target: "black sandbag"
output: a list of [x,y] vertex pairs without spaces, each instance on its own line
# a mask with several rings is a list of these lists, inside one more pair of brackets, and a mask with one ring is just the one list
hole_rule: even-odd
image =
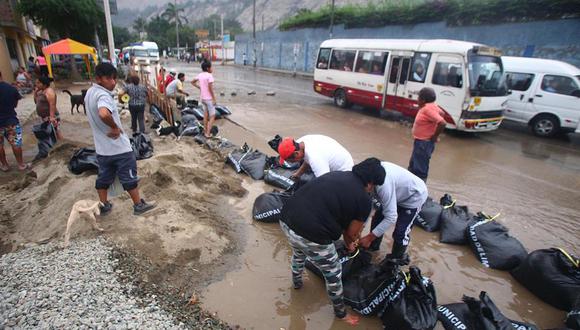
[[291,196],[283,192],[275,192],[267,192],[262,194],[258,196],[254,202],[252,211],[253,219],[257,221],[269,223],[279,222],[281,213],[283,207],[286,202]]
[[577,298],[580,294],[580,260],[574,256],[561,249],[552,248],[537,250],[532,252],[514,269],[510,273],[515,279],[534,294],[547,303],[557,308],[565,311],[569,311],[573,308]]
[[248,152],[240,161],[241,170],[247,174],[255,180],[262,180],[265,174],[264,172],[266,164],[267,155],[257,150]]
[[[345,281],[365,267],[371,265],[372,256],[369,252],[358,248],[354,253],[350,253],[345,245],[344,241],[340,240],[334,243],[342,268],[342,280]],[[311,271],[320,278],[324,279],[321,271],[307,258],[305,265],[307,269]]]
[[181,125],[179,129],[179,137],[186,136],[196,136],[203,133],[203,127],[194,115],[190,114],[183,114],[181,120]]
[[199,104],[198,100],[192,99],[187,99],[186,101],[186,105],[189,107],[197,107]]
[[433,329],[437,322],[437,302],[435,289],[432,281],[422,276],[418,267],[411,266],[409,272],[409,280],[401,296],[383,311],[381,318],[384,329],[392,329],[396,330],[401,329],[416,330]]
[[[231,165],[238,174],[242,171],[241,165],[241,161],[244,156],[248,153],[250,152],[250,147],[249,147],[246,142],[244,145],[239,148],[232,150],[228,155],[226,159],[226,163]],[[202,143],[205,142],[205,137],[204,139]]]
[[292,187],[296,182],[290,178],[295,171],[282,168],[278,167],[279,168],[271,168],[265,172],[264,179],[265,182],[275,187],[287,190]]
[[380,264],[372,264],[363,268],[354,274],[352,274],[348,280],[343,281],[344,295],[345,304],[349,305],[357,312],[363,315],[373,315],[385,309],[397,299],[403,291],[406,286],[404,275],[396,261],[385,258]]
[[576,330],[580,330],[580,295],[578,295],[575,302],[574,306],[570,312],[568,312],[565,324],[571,329]]
[[443,209],[440,203],[435,202],[430,196],[423,205],[419,214],[416,218],[416,224],[421,228],[429,232],[434,232],[440,230],[441,216]]
[[191,115],[195,116],[197,120],[203,120],[204,116],[204,112],[202,108],[199,106],[195,106],[197,107],[186,107],[183,109],[181,111],[182,116],[185,115]]
[[223,105],[215,105],[216,113],[216,117],[219,113],[220,117],[226,116],[232,114],[231,110],[227,107]]
[[160,123],[164,120],[166,120],[165,116],[163,114],[160,110],[158,106],[154,104],[150,104],[149,111],[152,117],[152,123],[153,121],[151,128],[157,128]]
[[282,137],[279,135],[274,135],[276,136],[272,139],[268,141],[268,145],[277,153],[278,153],[278,147],[282,140]]
[[518,266],[527,256],[527,252],[523,245],[515,238],[508,234],[508,229],[493,219],[488,217],[481,212],[474,218],[476,222],[468,226],[468,240],[472,250],[478,259],[485,267],[502,270],[510,270]]
[[49,122],[45,122],[33,126],[32,130],[34,134],[37,139],[38,152],[34,159],[36,160],[46,158],[51,150],[57,142],[56,133],[54,126]]
[[69,171],[74,174],[78,175],[86,171],[91,171],[98,170],[99,166],[97,161],[97,157],[96,152],[94,148],[81,148],[74,153],[69,162],[68,167]]
[[[455,303],[451,304],[441,305],[437,307],[438,313],[437,317],[445,330],[466,330],[477,329],[488,330],[488,328],[481,328],[476,319],[476,315],[473,314],[466,303]],[[511,327],[508,327],[509,330],[538,330],[537,326],[519,321],[509,320]],[[494,327],[490,329],[506,329],[504,328],[498,328]],[[505,322],[501,323],[505,325]]]
[[145,134],[141,133],[135,133],[130,140],[136,159],[140,160],[149,158],[153,156],[153,145],[151,140],[149,136]]
[[445,194],[441,199],[440,204],[444,207],[441,214],[440,227],[441,232],[440,235],[440,242],[445,243],[462,245],[467,243],[466,232],[471,218],[467,206],[458,206],[449,194]]

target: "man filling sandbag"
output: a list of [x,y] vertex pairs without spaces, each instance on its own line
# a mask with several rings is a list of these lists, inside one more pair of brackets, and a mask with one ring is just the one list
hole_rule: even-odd
[[511,275],[519,282],[534,294],[547,303],[559,309],[566,311],[570,311],[573,307],[578,296],[580,296],[580,260],[574,256],[561,249],[552,248],[548,249],[537,250],[529,254],[520,264],[520,265],[511,271]]
[[473,218],[476,222],[468,227],[468,239],[472,249],[478,259],[485,267],[503,270],[511,270],[520,264],[527,256],[527,252],[522,244],[515,238],[508,234],[508,229],[494,220],[495,218],[491,218],[482,213]]
[[334,171],[350,171],[354,163],[352,157],[348,151],[334,139],[323,135],[307,135],[295,140],[290,137],[285,138],[278,144],[278,152],[280,156],[280,164],[282,165],[284,161],[295,162],[303,161],[301,166],[293,175],[294,178],[298,178],[310,168],[316,177],[318,177],[326,173]]
[[[343,284],[353,275],[365,267],[371,264],[372,256],[369,252],[357,248],[354,252],[349,252],[347,247],[343,240],[334,242],[335,247],[338,255],[342,270],[342,278]],[[309,259],[307,259],[305,265],[307,269],[311,271],[320,278],[324,279],[323,275],[319,268],[314,265]]]
[[371,226],[371,232],[361,239],[360,245],[375,251],[379,249],[384,234],[391,226],[395,225],[393,233],[393,244],[390,257],[397,259],[405,257],[406,251],[410,241],[410,233],[413,222],[417,216],[420,209],[428,197],[427,187],[422,180],[407,170],[399,166],[389,162],[381,162],[381,166],[385,169],[386,175],[384,183],[376,187],[376,191],[379,201],[382,205],[382,212],[377,212],[374,217]]
[[325,279],[327,293],[333,304],[336,317],[355,326],[359,320],[358,316],[348,314],[344,303],[341,266],[334,242],[342,235],[349,251],[354,251],[365,221],[369,217],[371,210],[371,200],[369,193],[378,185],[383,184],[385,177],[385,172],[379,161],[375,159],[368,159],[353,167],[352,171],[345,171],[331,172],[316,178],[296,192],[289,200],[283,209],[280,224],[291,245],[293,253],[291,263],[293,285],[295,289],[299,289],[303,286],[302,277],[306,258],[310,259],[314,265],[320,269]]

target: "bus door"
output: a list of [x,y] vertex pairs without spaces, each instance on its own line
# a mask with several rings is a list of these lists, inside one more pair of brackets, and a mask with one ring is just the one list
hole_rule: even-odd
[[465,71],[464,60],[461,56],[455,55],[443,55],[441,54],[436,56],[436,60],[431,81],[431,86],[434,90],[436,94],[436,103],[443,109],[457,122],[461,114],[462,109],[466,94],[466,87],[464,83],[464,73]]
[[385,92],[386,94],[383,98],[383,107],[389,109],[400,111],[404,111],[406,108],[405,104],[406,102],[405,98],[406,84],[409,73],[411,60],[413,53],[411,52],[398,52],[394,51],[391,59],[388,72],[386,76],[386,87]]

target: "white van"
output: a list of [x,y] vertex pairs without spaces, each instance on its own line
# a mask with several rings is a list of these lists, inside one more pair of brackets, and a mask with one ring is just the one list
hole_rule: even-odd
[[159,52],[158,45],[154,42],[144,41],[140,43],[143,47],[147,48],[149,55],[150,61],[153,65],[159,62]]
[[149,56],[149,54],[148,49],[142,46],[132,46],[130,50],[130,54],[133,58],[133,63],[131,63],[135,65],[142,64],[149,65],[151,62]]
[[580,127],[580,69],[565,62],[544,59],[502,56],[508,88],[511,90],[504,113],[504,118],[528,124],[535,135],[546,137],[552,136],[560,131],[567,132],[573,132]]

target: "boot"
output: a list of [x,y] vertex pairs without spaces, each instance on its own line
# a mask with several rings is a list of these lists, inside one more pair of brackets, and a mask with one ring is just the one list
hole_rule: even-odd
[[405,265],[410,263],[410,259],[408,254],[406,252],[407,248],[408,247],[400,243],[394,242],[393,245],[392,252],[385,257],[392,260],[398,260],[401,265]]

